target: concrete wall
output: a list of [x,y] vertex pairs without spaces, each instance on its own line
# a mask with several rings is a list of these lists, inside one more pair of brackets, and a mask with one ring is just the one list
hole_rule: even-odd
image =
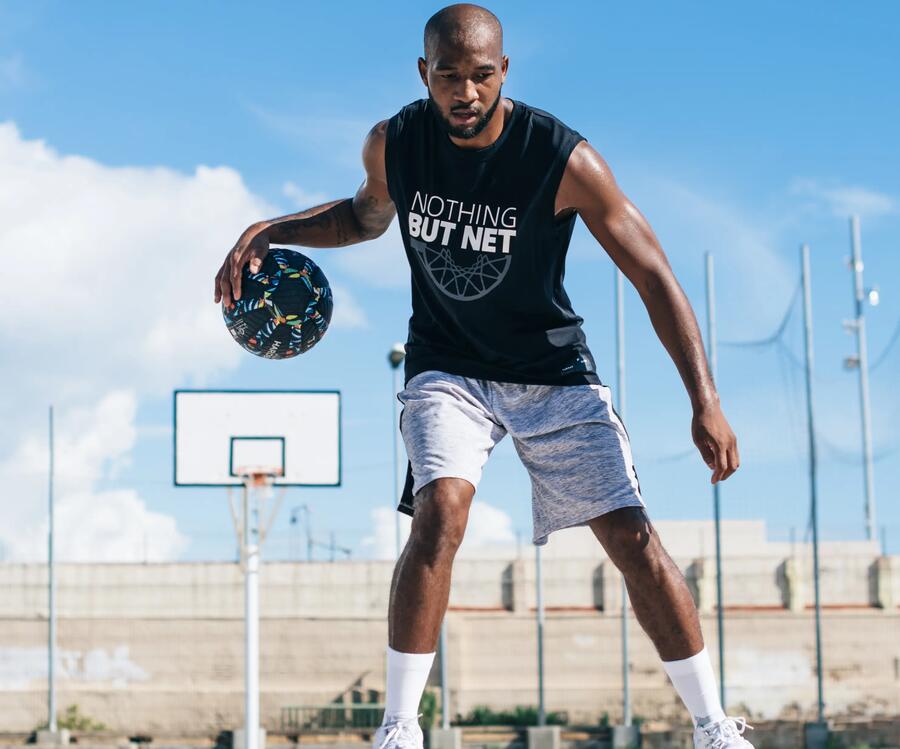
[[[239,566],[227,563],[66,565],[58,566],[59,648],[59,708],[76,703],[82,712],[121,732],[147,731],[156,734],[207,734],[241,725],[243,712],[243,584]],[[370,561],[325,563],[266,562],[261,573],[261,714],[268,729],[278,729],[280,710],[285,705],[327,703],[355,689],[383,690],[387,603],[393,562]],[[809,713],[815,705],[814,650],[811,581],[807,551],[757,541],[725,559],[727,685],[730,705],[743,714],[771,717]],[[480,703],[498,708],[537,703],[534,563],[531,555],[521,559],[456,560],[448,621],[449,679],[453,713],[466,713]],[[825,697],[829,714],[900,714],[900,557],[877,557],[869,547],[832,545],[823,554],[823,624]],[[605,711],[614,719],[620,714],[620,585],[617,571],[593,547],[585,559],[547,553],[544,564],[546,694],[548,710],[566,710],[574,721],[596,721]],[[0,731],[27,731],[46,717],[46,568],[41,565],[2,564],[0,578]],[[630,668],[635,713],[646,717],[685,716],[648,639],[632,619]],[[715,571],[712,557],[676,557],[698,599],[707,645],[716,656]]]

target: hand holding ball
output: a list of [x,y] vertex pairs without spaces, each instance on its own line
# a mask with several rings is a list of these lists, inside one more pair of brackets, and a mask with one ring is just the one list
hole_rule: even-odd
[[241,284],[241,297],[228,308],[223,300],[222,309],[227,328],[236,341],[244,348],[252,353],[265,358],[278,359],[293,357],[308,350],[322,338],[329,325],[333,308],[333,301],[330,286],[322,270],[309,258],[298,252],[282,248],[271,248],[264,258],[258,272],[252,274],[248,263],[243,266]]

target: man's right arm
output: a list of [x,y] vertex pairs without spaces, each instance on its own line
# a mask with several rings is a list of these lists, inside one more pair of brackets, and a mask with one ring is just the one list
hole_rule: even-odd
[[241,295],[241,271],[248,261],[252,272],[257,271],[268,251],[270,243],[320,248],[342,247],[376,238],[385,232],[396,212],[387,190],[385,159],[386,120],[375,125],[367,135],[363,148],[363,156],[366,178],[354,197],[333,201],[296,213],[253,224],[241,236],[224,261],[216,277],[215,290],[215,302],[223,301],[227,306]]

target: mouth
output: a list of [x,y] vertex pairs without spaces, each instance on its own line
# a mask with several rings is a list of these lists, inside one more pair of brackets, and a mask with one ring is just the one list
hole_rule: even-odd
[[455,112],[451,112],[451,119],[454,123],[462,125],[468,124],[475,121],[477,118],[477,113],[473,110],[456,110]]

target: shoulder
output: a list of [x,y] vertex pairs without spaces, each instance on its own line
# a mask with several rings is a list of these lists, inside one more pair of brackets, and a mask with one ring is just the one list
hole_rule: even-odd
[[576,145],[568,158],[563,178],[575,185],[582,185],[614,180],[609,166],[603,157],[586,139]]
[[367,166],[372,159],[376,158],[382,163],[382,171],[388,141],[396,137],[398,133],[421,113],[427,100],[421,99],[410,103],[404,106],[391,117],[379,121],[367,132],[363,148],[363,158]]
[[602,155],[585,140],[577,144],[568,158],[559,187],[557,204],[560,209],[570,208],[582,212],[586,207],[599,205],[610,206],[619,202],[621,194],[612,171]]
[[428,99],[419,99],[405,105],[387,120],[388,133],[392,136],[420,120],[426,110]]
[[390,121],[386,119],[378,122],[369,130],[364,141],[362,152],[363,163],[366,171],[370,176],[376,176],[383,180],[385,179],[385,156],[388,125]]
[[579,132],[570,126],[560,118],[547,111],[516,99],[516,105],[521,107],[525,119],[529,120],[532,131],[537,134],[543,134],[552,140],[556,141],[561,145],[568,144],[572,147],[585,138]]

